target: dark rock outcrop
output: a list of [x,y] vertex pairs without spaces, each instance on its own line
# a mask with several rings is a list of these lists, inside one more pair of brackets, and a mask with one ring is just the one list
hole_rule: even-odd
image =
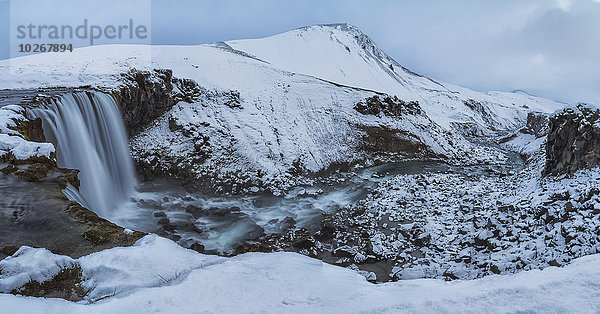
[[430,156],[434,154],[414,135],[402,130],[395,130],[384,127],[380,127],[360,126],[360,129],[365,132],[361,148],[367,152],[370,152],[375,154],[394,153],[410,157],[421,156]]
[[118,91],[112,93],[116,100],[123,117],[126,129],[130,137],[139,133],[147,126],[172,108],[177,102],[181,101],[190,103],[198,101],[202,95],[209,98],[219,98],[223,104],[231,108],[240,108],[240,93],[236,91],[214,91],[210,92],[200,87],[195,81],[188,79],[181,79],[173,77],[172,69],[155,69],[151,71],[139,71],[134,69],[123,74],[123,84]]
[[51,298],[62,298],[71,301],[80,301],[86,296],[89,291],[89,289],[84,288],[82,284],[83,278],[83,271],[79,265],[73,265],[75,266],[63,268],[49,280],[42,282],[31,280],[21,287],[18,288],[11,291],[12,294],[24,295],[25,296]]
[[548,119],[548,115],[544,113],[536,112],[529,112],[527,118],[527,123],[524,132],[531,134],[536,136],[536,138],[540,138],[547,135],[549,130]]
[[130,136],[137,134],[146,126],[173,107],[175,101],[172,96],[173,86],[173,81],[172,70],[155,70],[152,72],[132,70],[130,72],[123,74],[125,85],[117,92],[113,94],[120,108],[127,131]]
[[546,174],[571,174],[580,169],[592,168],[600,165],[600,108],[591,105],[583,104],[561,110],[551,115],[549,119],[549,128],[548,139],[546,149]]
[[14,120],[16,126],[10,128],[16,131],[23,135],[24,139],[28,141],[37,142],[47,142],[45,137],[41,118],[35,118],[37,119],[19,120]]
[[389,95],[381,96],[375,95],[357,103],[354,107],[354,109],[362,114],[369,115],[375,115],[382,113],[387,116],[394,116],[396,117],[408,114],[421,114],[421,108],[418,102],[414,101],[404,102],[406,101],[401,100],[396,96],[387,96]]

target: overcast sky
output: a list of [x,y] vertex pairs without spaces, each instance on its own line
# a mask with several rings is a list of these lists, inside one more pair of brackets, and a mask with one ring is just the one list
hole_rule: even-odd
[[[438,79],[478,90],[525,90],[533,94],[571,103],[581,101],[600,103],[600,0],[499,0],[495,1],[447,0],[418,1],[380,0],[361,1],[345,0],[186,0],[182,1],[152,0],[152,43],[157,44],[198,44],[224,40],[264,37],[307,25],[345,22],[355,25],[369,35],[384,50],[401,64],[415,71]],[[3,46],[8,46],[8,4],[6,0],[0,0],[0,19],[5,25],[0,32]],[[118,8],[108,7],[102,12],[95,10],[93,14],[113,14]],[[8,58],[8,49],[1,49],[0,59]],[[72,10],[83,10],[82,0]],[[46,13],[32,8],[31,15]]]

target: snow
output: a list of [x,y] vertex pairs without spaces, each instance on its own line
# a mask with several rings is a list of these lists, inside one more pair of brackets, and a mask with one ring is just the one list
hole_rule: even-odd
[[0,261],[1,276],[0,283],[0,292],[6,293],[24,285],[26,283],[31,280],[42,282],[50,279],[59,272],[63,268],[75,266],[75,261],[67,256],[58,256],[45,249],[39,249],[26,246],[23,246],[9,258]]
[[533,155],[540,151],[540,147],[544,146],[546,141],[546,136],[538,138],[534,135],[530,134],[526,134],[521,132],[516,132],[514,135],[515,137],[502,145],[512,151],[518,152],[518,153],[528,157]]
[[[35,55],[0,61],[0,72],[5,73],[0,79],[0,88],[9,89],[89,85],[103,87],[117,86],[121,75],[131,69],[150,70],[157,68],[173,69],[175,77],[192,79],[205,88],[221,90],[239,90],[248,101],[260,100],[264,92],[273,90],[277,83],[285,83],[291,78],[308,83],[324,80],[355,87],[397,95],[405,101],[418,100],[432,120],[445,128],[449,128],[452,122],[477,122],[489,127],[511,128],[524,119],[528,110],[551,112],[565,105],[521,93],[507,93],[499,92],[481,93],[445,83],[439,83],[405,69],[376,46],[369,37],[356,28],[346,24],[307,27],[263,39],[232,41],[225,43],[194,46],[168,46],[112,45],[80,48],[71,53],[62,53]],[[485,112],[475,112],[463,103],[470,99],[480,102]],[[493,116],[495,125],[490,125],[481,117],[487,113]]]
[[334,224],[357,227],[339,231],[332,242],[333,248],[350,246],[349,251],[375,261],[387,261],[395,279],[431,278],[472,279],[494,274],[505,274],[557,265],[564,265],[579,257],[600,252],[600,238],[597,233],[600,227],[597,209],[600,205],[600,168],[582,170],[569,177],[541,177],[545,161],[542,151],[542,141],[535,141],[537,145],[524,169],[480,166],[457,168],[447,173],[426,173],[399,175],[383,182],[369,195],[352,206],[344,208],[334,214]]
[[[248,53],[277,67],[292,72],[306,74],[342,84],[352,86],[394,94],[405,100],[414,100],[413,80],[430,88],[442,88],[441,86],[427,79],[406,72],[394,61],[377,48],[361,31],[349,25],[340,24],[338,25],[321,25],[303,28],[261,39],[230,41],[225,43],[235,49]],[[397,71],[393,71],[390,67],[398,66]]]
[[532,110],[544,112],[552,112],[566,105],[520,92],[495,92],[481,93],[439,81],[435,81],[407,70],[376,46],[374,42],[357,28],[347,24],[310,26],[262,39],[241,40],[231,41],[225,43],[234,49],[254,56],[284,70],[310,75],[345,85],[369,89],[396,95],[405,100],[418,100],[432,119],[437,123],[448,128],[451,122],[463,122],[474,121],[484,124],[478,113],[474,113],[461,102],[471,99],[483,103],[485,110],[494,114],[499,125],[504,128],[514,126],[514,117],[522,117],[523,113]]
[[[515,129],[522,126],[529,110],[552,111],[563,104],[519,93],[481,93],[444,83],[439,83],[405,69],[376,46],[369,37],[353,26],[340,24],[307,27],[267,38],[194,46],[166,46],[114,45],[79,48],[70,53],[41,54],[0,61],[0,89],[90,85],[104,90],[119,87],[122,82],[122,74],[134,69],[151,71],[157,68],[172,69],[174,77],[192,79],[209,94],[224,95],[229,92],[239,92],[240,108],[226,108],[219,97],[198,100],[195,104],[181,104],[167,114],[190,128],[195,128],[211,135],[215,159],[207,161],[207,169],[190,166],[197,177],[218,168],[224,171],[263,171],[274,177],[286,172],[297,159],[310,171],[322,170],[333,164],[365,160],[356,152],[364,134],[358,126],[385,128],[407,132],[436,154],[448,157],[454,162],[486,159],[480,155],[473,158],[469,152],[476,151],[466,140],[453,132],[473,128],[484,134]],[[167,129],[168,118],[163,120],[132,142],[137,161],[156,157],[154,153],[166,150],[178,163],[194,152],[194,139],[184,138]],[[417,100],[427,115],[404,119],[360,115],[352,108],[355,103],[374,95],[374,91],[397,95],[404,101]],[[161,164],[161,168],[170,168],[169,164]],[[208,120],[210,127],[201,126]]]
[[10,128],[16,127],[15,121],[20,120],[24,120],[25,118],[23,114],[24,109],[22,107],[15,105],[10,105],[8,106],[0,107],[0,133],[11,135],[15,135],[19,136],[20,133]]
[[[209,146],[225,152],[232,151],[236,153],[216,153],[206,162],[193,170],[199,174],[212,172],[215,164],[220,171],[235,170],[237,166],[252,170],[259,169],[269,175],[276,175],[285,172],[299,159],[307,170],[316,171],[326,168],[331,164],[360,160],[363,156],[357,151],[364,133],[358,128],[368,126],[393,130],[405,130],[437,154],[455,157],[460,152],[472,151],[471,145],[463,139],[448,133],[422,115],[410,115],[395,118],[361,114],[354,109],[355,104],[373,94],[349,88],[332,88],[330,84],[303,77],[291,76],[264,91],[255,99],[242,98],[241,108],[231,108],[222,105],[221,97],[204,96],[194,104],[180,103],[142,134],[132,140],[132,150],[135,158],[143,158],[150,162],[156,154],[180,157],[177,163],[189,156],[193,156],[198,142],[205,142],[204,137],[209,137]],[[173,120],[182,127],[188,135],[170,131],[170,124]]]
[[[396,227],[432,239],[444,256],[428,255],[428,265],[400,263],[394,270],[399,278],[443,277],[447,271],[462,278],[477,278],[489,273],[491,260],[503,275],[469,281],[413,280],[374,285],[364,278],[374,279],[375,273],[336,267],[301,255],[289,253],[248,254],[227,258],[198,254],[155,235],[147,236],[131,247],[106,250],[74,260],[42,249],[23,247],[13,256],[0,261],[0,291],[7,293],[30,280],[44,281],[66,267],[80,266],[83,271],[83,286],[91,291],[81,303],[0,294],[4,311],[101,312],[366,312],[506,312],[529,311],[552,312],[600,310],[600,256],[576,257],[597,252],[598,240],[591,227],[580,233],[582,226],[600,226],[594,211],[600,207],[599,197],[581,198],[598,189],[598,169],[555,181],[541,181],[533,169],[504,178],[481,178],[450,174],[399,176],[380,184],[380,193],[371,195],[362,205],[370,207],[363,217],[352,217],[361,225],[379,230],[379,221],[386,213],[401,221],[408,217],[414,221]],[[170,155],[160,166],[169,167],[171,161],[180,165],[197,154],[197,146],[207,140],[215,151],[203,167],[191,169],[199,176],[209,173],[228,178],[235,169],[252,176],[251,171],[264,170],[268,179],[283,187],[290,177],[281,176],[299,159],[309,171],[318,171],[334,163],[361,160],[357,148],[365,132],[357,131],[357,125],[405,131],[434,152],[465,163],[502,162],[507,158],[496,149],[473,145],[457,133],[471,126],[485,135],[521,128],[529,111],[551,112],[565,105],[522,93],[491,92],[481,93],[424,77],[403,68],[356,28],[343,24],[308,27],[268,38],[195,46],[162,46],[116,45],[81,48],[71,53],[42,54],[0,61],[0,89],[82,86],[115,89],[123,84],[121,74],[132,70],[172,69],[175,77],[195,80],[203,91],[195,103],[179,103],[131,142],[135,159],[150,161]],[[0,157],[10,153],[20,159],[53,155],[53,144],[28,142],[12,128],[15,120],[26,119],[22,107],[8,106],[0,108]],[[398,118],[381,115],[361,115],[352,106],[379,91],[418,102],[426,114]],[[410,245],[400,231],[390,236],[381,231],[368,239],[375,254],[406,258]],[[521,133],[505,145],[526,154],[535,155],[543,141]],[[541,203],[548,212],[545,217],[565,219],[559,224],[531,226],[530,211]],[[475,238],[499,244],[500,251],[488,252],[461,247]],[[476,224],[486,219],[510,221],[496,224],[501,231],[515,231],[498,236]],[[564,213],[566,202],[552,193],[564,189],[580,215]],[[347,247],[357,264],[371,257],[361,248]],[[515,217],[497,213],[498,200],[515,207]],[[231,93],[239,93],[239,108],[223,105]],[[471,258],[485,268],[451,262],[463,257]],[[559,244],[538,254],[537,247],[551,240]],[[182,126],[188,135],[170,130],[170,121]],[[568,244],[560,231],[581,237]],[[259,182],[249,182],[250,191],[262,191]],[[561,268],[547,267],[552,259],[566,265]],[[524,266],[514,262],[517,257],[530,269],[513,275]],[[458,236],[461,225],[467,235]],[[398,209],[403,201],[411,206]],[[585,205],[573,200],[585,199]]]
[[16,105],[12,105],[8,106],[0,107],[0,158],[10,153],[18,160],[26,160],[33,157],[45,157],[50,158],[55,151],[54,146],[50,143],[41,143],[31,142],[24,139],[23,135],[13,129],[17,126],[15,121],[23,121],[28,119],[25,116],[25,109]]
[[145,287],[160,287],[178,279],[192,269],[200,269],[221,261],[224,259],[218,256],[202,255],[190,250],[184,249],[174,242],[152,235],[139,240],[132,248],[117,248],[103,251],[87,256],[82,257],[78,261],[84,272],[84,276],[89,278],[84,282],[84,286],[92,291],[87,295],[88,300],[92,300],[121,291],[126,292]]
[[[600,112],[600,106],[592,104],[582,103],[577,104],[563,108],[554,112],[550,116],[550,118],[554,118],[561,115],[567,114],[571,114],[580,116],[584,118],[590,122],[595,122],[593,118],[598,119],[598,115]],[[596,117],[593,115],[596,114]]]
[[[336,162],[351,162],[361,158],[354,152],[364,132],[357,130],[357,123],[366,126],[381,126],[409,132],[436,153],[443,155],[454,155],[459,148],[468,152],[470,145],[460,138],[447,134],[438,126],[433,125],[427,117],[416,117],[412,119],[395,119],[388,117],[364,116],[352,109],[355,103],[373,95],[373,92],[335,85],[314,77],[287,72],[255,59],[210,45],[194,46],[154,46],[116,45],[81,48],[67,54],[34,55],[0,62],[0,71],[4,68],[8,73],[0,78],[0,88],[26,88],[91,85],[99,88],[116,87],[119,83],[119,74],[134,69],[150,71],[155,68],[172,68],[175,77],[192,79],[209,93],[222,94],[232,91],[240,92],[241,109],[226,108],[217,100],[201,99],[195,104],[181,104],[169,114],[185,123],[203,130],[200,125],[206,121],[212,123],[209,132],[221,134],[221,140],[212,147],[219,147],[229,141],[235,154],[228,160],[219,160],[214,163],[225,169],[260,170],[271,173],[282,173],[289,169],[293,161],[300,158],[308,170],[315,171],[323,169]],[[147,139],[140,138],[139,143],[154,143],[142,153],[162,150],[161,143],[167,143],[177,135],[163,128],[158,127],[144,133]],[[181,139],[168,149],[178,157],[185,158],[194,148],[192,141]],[[230,152],[221,150],[214,154],[229,159]],[[152,60],[145,59],[146,50],[151,51]],[[450,142],[456,143],[457,148],[451,147]]]
[[[591,312],[600,308],[600,287],[596,284],[600,278],[600,255],[594,255],[581,258],[562,268],[551,267],[541,271],[537,270],[506,276],[493,276],[471,281],[413,280],[383,284],[371,284],[355,271],[326,264],[314,259],[292,253],[250,253],[231,258],[207,256],[184,249],[168,240],[152,235],[142,239],[132,247],[111,249],[83,257],[75,262],[80,264],[88,287],[94,287],[97,292],[103,291],[111,296],[89,304],[90,299],[77,303],[56,299],[44,299],[1,294],[0,301],[5,312],[83,312],[94,313],[183,312],[212,312],[229,313],[252,312],[321,313],[342,312],[347,313],[368,312]],[[12,265],[13,273],[0,275],[0,286],[12,278],[17,265],[22,265],[22,274],[34,273],[30,266],[32,257],[44,269],[54,269],[64,258],[40,249],[22,248],[21,254],[1,261],[0,266]],[[173,273],[179,269],[179,277]]]
[[45,157],[50,158],[54,151],[54,146],[50,143],[38,143],[27,141],[20,137],[7,135],[8,134],[0,134],[0,157],[3,156],[9,152],[18,160],[26,160],[33,157]]

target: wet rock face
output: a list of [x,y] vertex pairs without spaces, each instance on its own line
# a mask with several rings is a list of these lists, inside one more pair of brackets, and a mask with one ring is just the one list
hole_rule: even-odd
[[120,108],[126,128],[130,136],[139,133],[147,125],[173,107],[175,101],[172,95],[173,78],[171,70],[156,70],[152,72],[138,71],[133,71],[123,74],[125,85],[114,95]]
[[[77,189],[81,186],[78,176],[79,170],[60,168],[57,164],[54,153],[49,155],[31,156],[26,159],[19,159],[10,152],[0,157],[0,259],[13,254],[21,246],[44,247],[55,253],[78,257],[116,246],[131,245],[145,234],[138,232],[130,232],[99,217],[91,211],[68,200],[62,191],[69,185]],[[30,142],[42,142],[46,140],[43,129],[41,119],[29,119],[24,113],[6,128],[19,133],[8,133]],[[30,282],[29,286],[18,292],[25,295],[46,296],[45,291],[56,291],[55,286],[48,286],[43,283]],[[62,281],[58,277],[56,285],[60,286]]]
[[16,127],[12,128],[16,131],[22,134],[24,138],[28,141],[39,142],[46,142],[46,140],[43,129],[42,122],[41,118],[35,118],[37,119],[19,120],[15,121]]
[[546,174],[571,174],[580,169],[585,169],[594,167],[600,165],[600,108],[590,105],[580,104],[575,107],[567,108],[557,112],[550,116],[549,121],[549,128],[548,139],[546,149],[546,157],[547,159],[545,171]]

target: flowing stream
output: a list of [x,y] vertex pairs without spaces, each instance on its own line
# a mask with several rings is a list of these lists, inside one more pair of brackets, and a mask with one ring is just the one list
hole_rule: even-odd
[[122,207],[110,217],[110,220],[122,226],[147,232],[164,233],[166,228],[184,246],[188,247],[195,242],[202,244],[207,250],[220,253],[232,253],[236,247],[263,234],[284,232],[291,227],[301,227],[314,231],[318,228],[324,215],[333,213],[342,207],[350,205],[363,198],[379,183],[399,174],[414,174],[424,172],[441,172],[450,170],[450,166],[442,162],[408,161],[402,163],[390,164],[364,169],[356,173],[341,175],[327,184],[317,184],[313,186],[298,187],[281,196],[265,195],[214,197],[188,190],[172,181],[160,180],[142,183],[138,188],[138,193],[134,194],[130,203]]

